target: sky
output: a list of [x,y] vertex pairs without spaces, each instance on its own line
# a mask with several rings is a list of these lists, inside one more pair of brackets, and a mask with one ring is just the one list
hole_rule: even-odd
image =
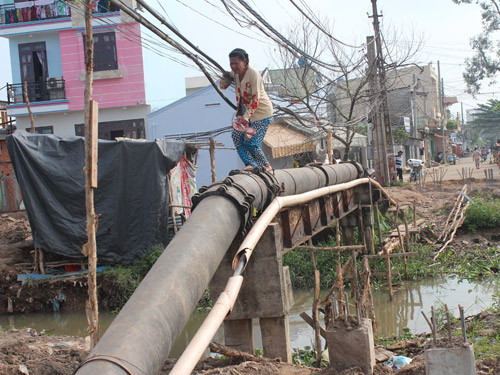
[[[476,5],[456,5],[450,0],[378,0],[378,7],[383,29],[387,31],[386,37],[388,41],[391,34],[388,30],[396,30],[397,45],[404,45],[413,38],[422,40],[422,48],[413,61],[424,66],[431,61],[435,67],[439,59],[441,66],[441,75],[444,80],[445,96],[456,96],[464,105],[464,111],[500,93],[493,87],[485,86],[482,91],[492,94],[478,95],[477,100],[464,93],[465,85],[461,76],[465,68],[464,59],[473,54],[468,40],[481,31],[480,8]],[[147,0],[149,4],[172,23],[183,35],[229,70],[227,54],[236,47],[244,48],[249,54],[251,63],[256,69],[276,68],[273,57],[275,46],[264,36],[253,29],[241,28],[225,11],[220,0]],[[192,67],[192,63],[178,54],[169,50],[164,42],[157,45],[159,39],[143,28],[143,36],[145,41],[144,58],[146,97],[153,110],[161,107],[185,96],[184,77],[203,75]],[[373,35],[372,23],[367,14],[371,12],[371,0],[304,0],[311,10],[332,25],[334,36],[346,43],[358,45],[364,43],[367,35]],[[287,30],[302,19],[289,0],[246,0],[249,4],[279,31]],[[11,80],[8,40],[0,37],[0,87]],[[451,109],[453,114],[460,110],[460,105],[454,105]],[[0,98],[5,98],[5,88],[0,93]],[[173,36],[170,31],[162,27],[168,35]],[[301,0],[295,1],[302,6]]]

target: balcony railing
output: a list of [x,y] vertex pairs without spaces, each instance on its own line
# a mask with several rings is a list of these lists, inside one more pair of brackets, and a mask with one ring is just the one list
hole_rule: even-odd
[[[30,103],[66,99],[65,92],[65,81],[62,79],[57,79],[51,78],[47,80],[34,82],[27,82],[27,92]],[[25,103],[23,84],[19,83],[20,84],[7,84],[8,100],[8,104],[16,104]]]
[[57,0],[47,4],[47,0],[36,0],[34,1],[27,1],[19,3],[13,3],[0,6],[0,24],[12,24],[58,18],[70,16],[70,5],[66,2]]

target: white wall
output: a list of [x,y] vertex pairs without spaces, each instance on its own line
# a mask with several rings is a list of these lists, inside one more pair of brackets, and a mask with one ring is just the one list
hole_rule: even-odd
[[[147,116],[147,137],[151,140],[169,135],[202,132],[208,131],[230,126],[234,118],[235,112],[217,93],[213,87],[209,86],[156,111]],[[232,169],[241,169],[243,165],[235,150],[222,150],[218,149],[215,154],[216,174],[218,180],[222,179],[228,175]],[[197,163],[198,167],[197,174],[197,186],[211,185],[211,173],[209,151],[200,149]],[[216,142],[223,143],[225,147],[234,148],[230,133],[225,133],[215,137]],[[230,100],[234,100],[234,89],[228,88],[225,93]]]
[[[73,111],[67,112],[35,115],[35,127],[53,126],[55,135],[66,137],[75,136],[75,124],[84,124],[84,111]],[[121,107],[109,108],[104,108],[99,110],[98,119],[99,122],[114,121],[133,119],[145,118],[150,111],[150,105],[140,105],[136,106]],[[31,127],[29,116],[17,116],[16,121],[17,129],[23,130]]]

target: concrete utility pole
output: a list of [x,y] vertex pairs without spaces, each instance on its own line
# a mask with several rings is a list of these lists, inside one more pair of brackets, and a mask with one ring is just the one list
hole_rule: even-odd
[[383,173],[384,169],[383,165],[383,155],[384,145],[382,141],[382,135],[380,123],[380,117],[378,111],[376,100],[377,85],[376,82],[376,68],[375,47],[374,36],[367,36],[366,40],[367,46],[368,74],[369,75],[370,101],[371,120],[373,125],[372,129],[373,131],[372,135],[373,137],[372,142],[374,153],[376,176],[379,181],[383,184],[384,175]]
[[[380,140],[376,143],[378,159],[383,161],[378,167],[380,180],[383,185],[388,185],[390,182],[390,176],[387,155],[388,148],[392,149],[393,139],[387,98],[386,75],[382,50],[380,27],[378,18],[377,1],[372,0],[372,5],[373,15],[368,17],[373,18],[373,25],[375,34],[376,56],[376,61],[378,81],[378,90],[374,92],[380,95],[380,106],[376,102],[374,107],[377,108],[374,117],[378,117],[376,121],[378,125],[376,130],[376,134],[380,134]],[[368,48],[371,48],[369,43]]]
[[443,112],[444,110],[443,102],[442,87],[442,82],[440,74],[440,63],[438,59],[437,63],[438,67],[438,88],[439,92],[438,94],[439,102],[440,116],[442,143],[442,163],[446,164],[447,158],[446,160],[445,139],[445,130],[444,132],[445,124],[445,117]]
[[411,153],[412,158],[418,159],[419,157],[418,150],[416,145],[417,133],[416,110],[415,106],[416,96],[416,91],[417,83],[415,75],[413,73],[413,83],[411,87],[410,96],[411,118],[411,126],[410,131],[412,139],[413,146],[410,150],[410,155]]

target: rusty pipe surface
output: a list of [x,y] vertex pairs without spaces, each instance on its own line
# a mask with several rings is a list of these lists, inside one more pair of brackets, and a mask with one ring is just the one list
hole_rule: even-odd
[[[263,211],[272,194],[261,176],[249,174],[239,174],[226,179],[228,183],[216,183],[207,189],[207,194],[198,199],[197,205],[190,217],[168,246],[115,319],[101,339],[75,374],[80,375],[104,374],[109,375],[124,375],[155,374],[159,372],[175,340],[180,333],[197,304],[215,271],[238,231],[245,227],[242,222],[252,217],[253,208]],[[285,170],[276,170],[273,177],[280,186],[280,194],[286,196],[320,188],[325,185],[352,181],[360,176],[359,166],[350,163],[335,165],[327,165],[320,168],[310,167]]]

